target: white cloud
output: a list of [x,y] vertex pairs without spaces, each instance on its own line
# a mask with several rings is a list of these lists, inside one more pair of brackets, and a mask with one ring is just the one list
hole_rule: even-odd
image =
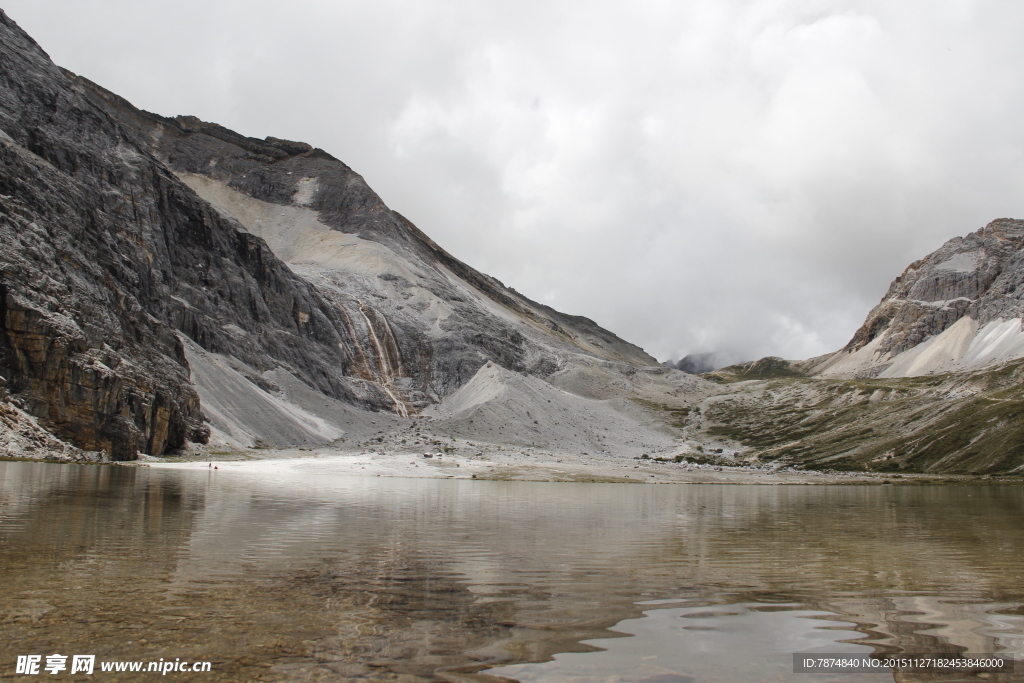
[[804,358],[840,347],[904,266],[947,240],[1003,215],[1024,216],[1024,133],[1021,129],[1024,6],[1003,2],[714,0],[633,2],[295,2],[215,0],[169,4],[114,1],[8,0],[4,8],[61,63],[147,108],[165,114],[191,113],[251,135],[301,139],[327,149],[363,174],[384,199],[457,256],[545,303],[592,318],[662,358],[713,349],[739,359],[770,354]]

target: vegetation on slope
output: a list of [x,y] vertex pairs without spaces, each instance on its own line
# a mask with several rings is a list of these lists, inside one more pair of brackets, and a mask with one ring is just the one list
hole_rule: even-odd
[[733,441],[751,449],[746,456],[752,461],[785,463],[796,467],[819,469],[995,474],[1024,471],[1024,359],[990,370],[913,378],[832,380],[791,376],[736,384],[729,392],[705,400],[702,421],[693,434],[693,438]]
[[758,360],[729,366],[710,372],[701,374],[701,377],[717,383],[730,383],[755,379],[769,379],[785,377],[796,377],[805,376],[791,362],[778,357],[766,357]]

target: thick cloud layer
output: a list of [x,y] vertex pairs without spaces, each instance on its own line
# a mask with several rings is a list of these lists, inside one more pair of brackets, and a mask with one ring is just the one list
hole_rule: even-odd
[[3,7],[61,64],[160,114],[194,114],[250,135],[300,139],[324,148],[362,173],[387,202],[460,258],[538,300],[570,313],[587,315],[662,359],[713,351],[726,362],[774,355],[800,359],[840,348],[901,269],[951,237],[972,231],[998,216],[1024,217],[1024,40],[1024,5],[998,0],[815,1],[811,0],[572,1],[276,2],[257,0],[151,3],[134,0],[7,0]]

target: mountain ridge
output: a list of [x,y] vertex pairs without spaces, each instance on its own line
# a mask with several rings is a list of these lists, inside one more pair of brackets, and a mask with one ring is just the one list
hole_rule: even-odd
[[886,293],[845,347],[808,372],[826,377],[860,376],[907,377],[937,372],[978,369],[1024,356],[1024,269],[1024,221],[1004,218],[995,220],[966,236],[952,238],[932,253],[908,266],[891,284]]
[[[281,205],[290,205],[297,189],[276,173],[251,161],[278,163],[296,157],[319,159],[327,162],[313,171],[337,173],[339,169],[344,176],[336,184],[345,186],[350,195],[354,186],[357,202],[315,198],[306,205],[319,211],[324,223],[335,229],[389,242],[412,243],[421,253],[435,258],[463,279],[516,312],[539,321],[546,318],[545,326],[571,343],[593,353],[594,348],[566,334],[562,327],[578,327],[612,345],[620,346],[628,360],[656,366],[656,360],[604,329],[586,317],[566,314],[529,299],[490,276],[476,270],[450,254],[404,216],[388,208],[358,173],[328,153],[307,143],[269,137],[262,140],[241,135],[219,124],[203,121],[193,116],[166,117],[137,109],[126,100],[81,76],[66,71],[67,75],[82,86],[88,95],[106,103],[117,104],[116,115],[150,140],[151,149],[176,172],[204,175],[226,182],[229,186],[255,198]],[[258,159],[239,159],[228,150],[186,144],[192,136],[209,137],[256,154]],[[177,139],[170,143],[165,139],[169,131],[177,135]],[[370,221],[360,221],[361,214],[370,215]]]
[[0,409],[0,448],[79,460],[93,451],[121,461],[210,443],[201,453],[266,448],[376,449],[398,455],[441,444],[474,458],[493,447],[513,458],[528,476],[530,457],[547,453],[632,471],[635,458],[683,465],[982,473],[1012,473],[1024,470],[1024,434],[1017,427],[1024,405],[1019,389],[1024,348],[1024,221],[1001,218],[913,263],[896,280],[844,349],[805,362],[768,358],[707,373],[717,384],[671,369],[587,318],[564,314],[535,302],[457,259],[381,200],[353,169],[311,144],[269,137],[260,141],[188,115],[170,118],[138,110],[121,97],[54,65],[40,48],[0,11]]
[[[584,317],[566,315],[532,301],[451,256],[405,218],[390,210],[353,170],[324,151],[307,144],[273,138],[255,140],[192,117],[170,119],[138,110],[124,99],[59,67],[5,14],[0,14],[0,131],[3,171],[0,181],[3,244],[0,248],[0,369],[10,397],[59,436],[83,448],[127,460],[142,452],[156,455],[209,438],[209,429],[238,445],[287,442],[284,433],[335,435],[341,423],[372,423],[349,410],[392,413],[401,418],[444,400],[491,361],[512,371],[546,377],[581,363],[652,367],[656,360]],[[248,399],[259,398],[286,424],[280,434],[259,432],[260,424],[238,425]],[[217,381],[195,375],[199,367],[231,380],[237,394],[210,394]],[[297,258],[294,264],[280,260],[262,234]],[[331,417],[308,413],[322,400],[331,404]],[[222,422],[202,413],[216,399]],[[305,426],[333,419],[337,426],[309,431]],[[284,396],[306,396],[303,406],[280,402]]]
[[781,369],[787,374],[830,378],[911,377],[929,374],[978,370],[1024,357],[1024,265],[1024,220],[1000,218],[969,234],[948,239],[939,249],[912,263],[892,281],[881,301],[873,308],[847,344],[839,350],[806,360],[785,360],[772,356],[703,373],[719,379],[763,377],[762,366],[775,365],[775,377]]
[[698,440],[718,438],[742,445],[743,457],[801,468],[901,472],[958,473],[979,475],[1018,474],[1024,471],[1024,389],[1024,220],[997,219],[975,232],[948,240],[938,249],[909,265],[893,282],[844,349],[798,362],[771,357],[720,369],[702,376],[725,384],[727,390],[700,403],[704,422],[691,428],[689,436]]

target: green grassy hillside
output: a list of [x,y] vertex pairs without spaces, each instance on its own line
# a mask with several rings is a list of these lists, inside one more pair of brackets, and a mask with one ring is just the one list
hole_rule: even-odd
[[743,382],[744,376],[766,377],[767,372],[727,373],[728,392],[706,399],[701,406],[701,421],[687,428],[690,437],[702,441],[734,442],[745,447],[742,457],[759,462],[777,461],[810,469],[858,470],[990,474],[1024,471],[1024,359],[990,370],[913,378],[835,380],[810,378],[784,373],[788,368],[771,368],[774,377]]

